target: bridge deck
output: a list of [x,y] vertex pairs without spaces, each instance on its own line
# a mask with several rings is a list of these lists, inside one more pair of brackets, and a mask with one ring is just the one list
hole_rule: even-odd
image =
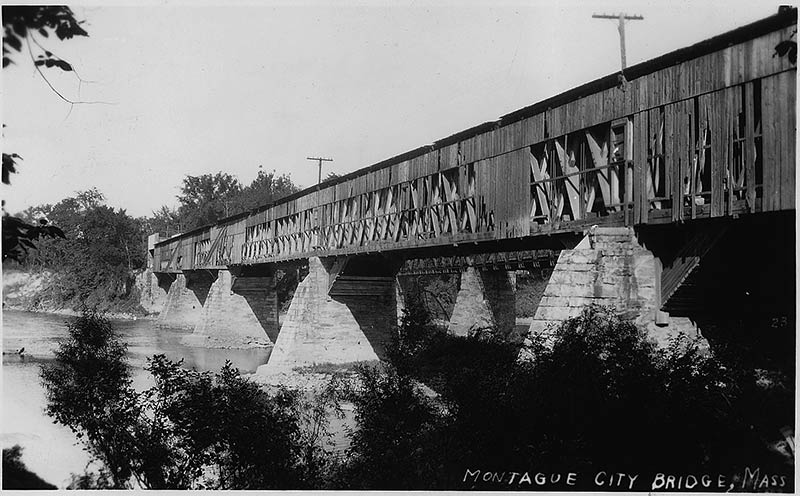
[[302,258],[425,248],[457,244],[533,238],[543,235],[581,231],[591,225],[637,225],[795,209],[796,65],[785,56],[775,56],[775,46],[791,37],[798,21],[795,8],[764,20],[626,70],[627,83],[619,84],[614,74],[476,128],[288,197],[279,202],[155,244],[152,250],[154,271],[164,272],[272,262]]

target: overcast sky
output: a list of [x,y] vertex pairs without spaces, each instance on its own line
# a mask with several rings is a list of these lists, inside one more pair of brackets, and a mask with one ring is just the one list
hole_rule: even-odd
[[26,48],[14,55],[16,64],[2,70],[4,152],[16,152],[24,158],[10,186],[1,187],[11,213],[42,203],[54,203],[81,190],[97,186],[111,206],[126,208],[131,215],[148,215],[162,205],[175,206],[182,177],[223,170],[248,185],[260,167],[291,175],[294,182],[304,187],[316,182],[317,167],[305,157],[320,155],[335,158],[323,170],[343,174],[421,146],[619,70],[619,41],[615,21],[592,19],[591,14],[625,12],[644,15],[644,20],[626,24],[628,66],[777,13],[778,1],[674,1],[670,2],[570,1],[484,1],[268,2],[200,7],[168,2],[146,6],[72,6],[77,17],[85,20],[89,38],[59,42],[53,37],[39,40],[51,51],[72,63],[85,84],[69,73],[45,72],[54,86],[71,99],[96,102],[71,106],[54,95],[35,71]]

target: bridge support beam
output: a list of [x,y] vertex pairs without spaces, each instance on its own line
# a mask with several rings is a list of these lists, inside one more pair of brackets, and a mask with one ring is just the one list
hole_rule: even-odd
[[624,318],[646,328],[652,339],[662,346],[666,345],[670,337],[682,332],[692,337],[697,336],[696,327],[684,319],[670,319],[664,314],[659,312],[661,304],[661,262],[654,254],[638,243],[632,228],[617,227],[613,228],[594,227],[574,249],[562,251],[548,283],[529,329],[528,336],[548,336],[553,328],[563,321],[578,316],[585,307],[591,304],[598,304],[612,307]]
[[279,327],[278,322],[277,296],[274,287],[274,278],[267,274],[257,275],[234,274],[229,270],[208,271],[215,275],[202,310],[202,314],[191,335],[184,337],[185,344],[215,348],[245,348],[271,345],[277,337]]
[[310,257],[308,275],[298,285],[268,363],[258,369],[257,376],[283,372],[291,372],[293,368],[325,363],[343,363],[381,359],[397,319],[394,277],[340,276],[343,265],[340,261]]
[[514,273],[502,270],[480,270],[469,266],[461,275],[458,294],[448,328],[451,333],[462,336],[466,336],[483,329],[492,329],[501,336],[506,337],[512,336],[515,324],[515,298],[516,282]]
[[204,305],[214,278],[206,271],[189,271],[175,274],[174,279],[169,286],[164,306],[159,316],[157,324],[166,327],[185,329],[194,329],[201,320]]

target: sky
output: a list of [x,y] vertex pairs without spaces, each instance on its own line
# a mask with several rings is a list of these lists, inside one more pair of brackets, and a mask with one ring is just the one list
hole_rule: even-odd
[[620,58],[616,21],[591,18],[593,13],[642,14],[644,19],[626,23],[627,61],[630,66],[777,13],[779,1],[670,1],[365,1],[233,2],[202,5],[163,1],[156,3],[71,5],[90,37],[59,42],[54,36],[37,39],[44,47],[72,64],[78,75],[49,70],[46,77],[66,98],[87,103],[69,105],[52,92],[35,70],[26,47],[14,56],[15,64],[2,70],[3,151],[23,156],[11,186],[2,185],[2,196],[10,214],[42,203],[53,203],[95,186],[105,195],[108,204],[136,216],[149,215],[163,205],[175,207],[183,177],[223,171],[234,175],[246,186],[262,169],[290,174],[295,183],[305,188],[317,182],[317,165],[305,157],[322,156],[335,159],[323,166],[323,172],[347,173],[464,130],[619,70]]

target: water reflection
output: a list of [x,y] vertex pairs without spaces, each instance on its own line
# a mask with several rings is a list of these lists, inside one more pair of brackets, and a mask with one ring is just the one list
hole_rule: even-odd
[[[22,458],[29,468],[47,481],[63,488],[68,483],[70,473],[81,473],[86,466],[88,458],[69,429],[55,424],[44,414],[45,394],[39,380],[40,364],[53,360],[58,341],[67,337],[66,325],[73,317],[12,311],[3,311],[2,347],[4,351],[15,351],[25,347],[25,355],[5,354],[2,358],[2,429],[0,433],[0,444],[5,448],[19,443],[24,449]],[[184,367],[200,371],[218,371],[228,359],[243,373],[254,372],[258,366],[267,363],[271,348],[246,350],[197,348],[184,345],[181,340],[189,332],[158,327],[150,320],[114,321],[114,326],[128,346],[128,356],[132,369],[134,387],[142,389],[152,384],[152,379],[144,369],[150,356],[160,353],[173,360],[183,359]]]

